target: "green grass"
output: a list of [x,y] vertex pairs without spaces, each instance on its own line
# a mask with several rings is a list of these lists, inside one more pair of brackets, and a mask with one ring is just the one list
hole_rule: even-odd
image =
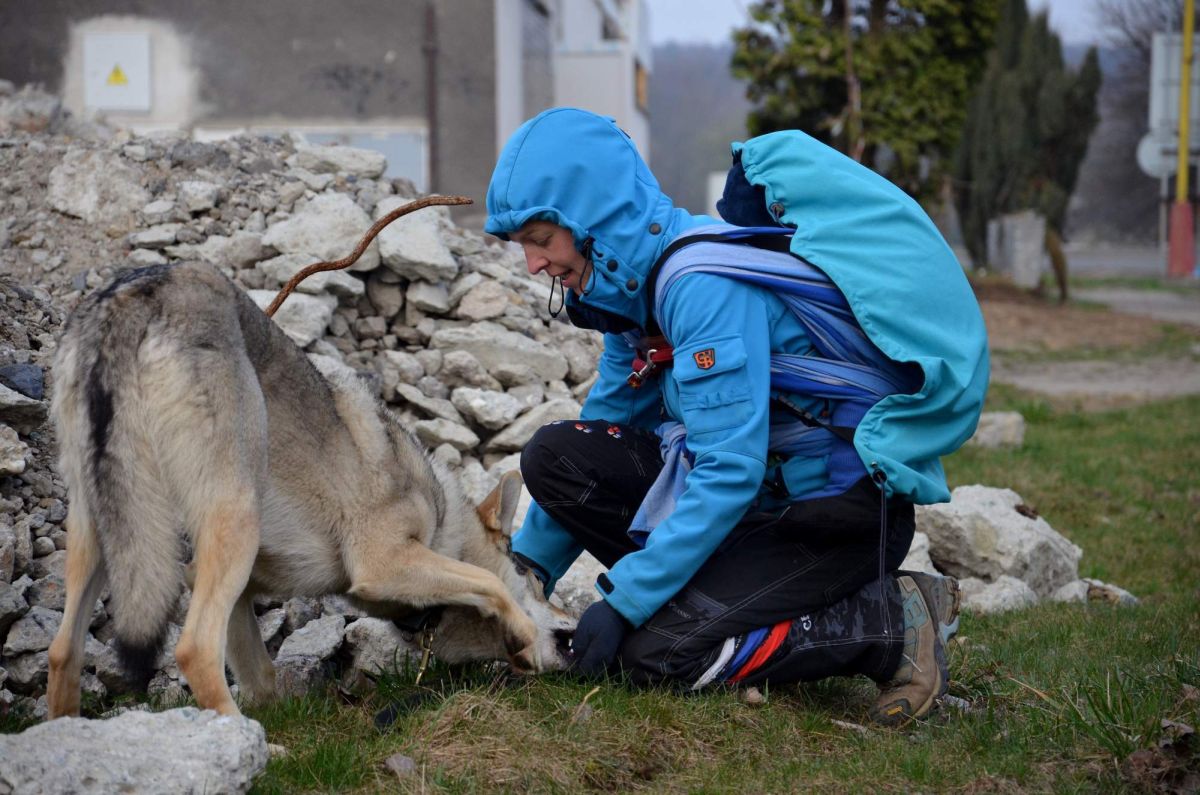
[[[314,696],[252,713],[292,755],[272,761],[255,792],[334,791],[637,791],[672,792],[865,791],[1142,791],[1182,785],[1200,773],[1198,743],[1160,748],[1163,719],[1195,726],[1200,719],[1200,555],[1200,478],[1200,399],[1180,400],[1124,411],[1090,414],[1065,413],[1012,389],[994,389],[988,408],[1021,410],[1029,423],[1025,447],[1014,452],[965,449],[945,462],[952,485],[981,482],[1015,489],[1060,531],[1084,549],[1082,573],[1120,585],[1142,597],[1138,607],[1048,604],[998,616],[965,616],[953,651],[951,694],[964,700],[962,706],[945,708],[929,721],[901,730],[875,729],[865,719],[875,688],[862,678],[771,688],[763,705],[744,704],[736,690],[690,696],[607,683],[589,697],[591,687],[560,675],[508,680],[481,666],[456,672],[438,666],[432,676],[440,696],[402,716],[389,733],[373,728],[373,712],[411,690],[411,674],[390,677],[362,703],[346,705],[329,696]],[[416,771],[401,780],[381,766],[394,753],[412,758]]]
[[[1112,792],[1195,789],[1200,781],[1200,742],[1163,743],[1163,720],[1200,726],[1200,413],[1200,397],[1090,415],[1063,411],[1011,388],[997,387],[990,394],[989,409],[1019,409],[1029,422],[1025,445],[1017,451],[965,449],[945,461],[951,485],[978,483],[1013,488],[1058,530],[1084,549],[1081,573],[1122,586],[1141,598],[1140,605],[1052,604],[995,616],[965,615],[951,654],[951,694],[963,700],[919,724],[898,731],[870,727],[866,717],[875,689],[866,679],[842,679],[768,689],[764,705],[745,704],[737,690],[690,696],[605,683],[597,691],[564,675],[509,679],[493,667],[431,668],[428,683],[436,696],[403,713],[389,732],[375,729],[372,716],[395,699],[412,694],[413,671],[396,672],[358,700],[334,690],[247,711],[289,755],[271,760],[254,793],[328,792],[750,792],[827,791]],[[401,779],[382,766],[395,753],[413,759],[415,771]],[[24,725],[18,717],[0,717],[0,731],[17,731]]]

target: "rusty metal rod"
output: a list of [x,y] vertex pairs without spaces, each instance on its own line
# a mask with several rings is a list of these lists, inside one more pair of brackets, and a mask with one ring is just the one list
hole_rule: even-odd
[[359,259],[373,239],[388,225],[402,216],[425,207],[438,205],[451,206],[472,204],[474,200],[463,196],[428,196],[399,207],[377,221],[367,232],[351,255],[345,258],[331,262],[320,262],[305,267],[288,281],[265,311],[269,317],[273,316],[291,292],[306,278],[314,273],[347,268]]

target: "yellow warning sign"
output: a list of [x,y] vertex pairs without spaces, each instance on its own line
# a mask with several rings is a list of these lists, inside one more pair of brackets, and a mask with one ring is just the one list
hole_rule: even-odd
[[113,68],[110,73],[105,83],[110,86],[127,86],[129,82],[124,72],[121,68],[119,64],[114,64]]

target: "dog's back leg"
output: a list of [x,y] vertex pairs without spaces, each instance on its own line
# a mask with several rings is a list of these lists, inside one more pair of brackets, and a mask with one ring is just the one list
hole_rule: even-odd
[[259,517],[256,495],[253,488],[244,485],[218,494],[202,517],[195,532],[195,583],[184,628],[175,650],[176,662],[187,679],[199,706],[228,715],[240,714],[227,685],[225,677],[226,643],[231,614],[249,579],[259,542]]
[[49,651],[49,681],[47,698],[50,718],[78,715],[80,706],[80,675],[84,660],[85,640],[93,606],[103,586],[105,579],[100,547],[82,499],[72,504],[67,520],[66,598],[63,621]]
[[200,707],[228,714],[239,714],[224,677],[230,615],[248,583],[260,543],[260,496],[267,479],[267,414],[258,381],[248,361],[225,351],[189,348],[184,356],[164,357],[154,385],[166,407],[160,417],[160,459],[165,477],[175,485],[178,507],[193,545],[191,602],[174,656]]
[[271,699],[275,693],[275,671],[273,663],[267,652],[253,609],[253,595],[248,591],[244,591],[233,608],[228,629],[228,663],[239,685],[243,702],[262,703]]

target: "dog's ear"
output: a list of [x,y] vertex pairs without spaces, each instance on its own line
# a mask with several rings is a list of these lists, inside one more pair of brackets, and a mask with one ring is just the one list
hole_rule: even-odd
[[497,488],[501,493],[499,512],[499,525],[504,535],[511,536],[513,529],[513,521],[516,509],[521,496],[523,480],[519,470],[513,470],[508,472],[503,476]]
[[519,471],[513,470],[503,475],[500,482],[478,507],[477,512],[485,527],[494,532],[498,532],[505,536],[511,535],[513,519],[521,493],[522,479]]

